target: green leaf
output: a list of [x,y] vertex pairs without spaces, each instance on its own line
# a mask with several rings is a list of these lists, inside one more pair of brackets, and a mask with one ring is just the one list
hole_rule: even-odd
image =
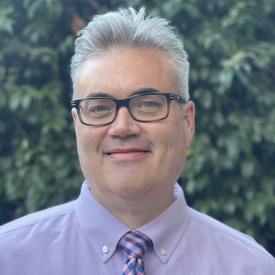
[[0,10],[0,31],[8,32],[10,35],[14,33],[13,28],[14,20],[10,18],[9,19],[9,15],[13,13],[14,9],[14,7],[13,6],[10,6],[6,7],[1,7]]

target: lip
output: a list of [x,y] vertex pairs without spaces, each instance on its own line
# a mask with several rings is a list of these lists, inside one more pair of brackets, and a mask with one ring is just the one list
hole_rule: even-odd
[[105,156],[111,159],[122,160],[133,160],[140,159],[147,156],[150,152],[148,149],[140,148],[132,147],[134,148],[114,148],[105,152]]

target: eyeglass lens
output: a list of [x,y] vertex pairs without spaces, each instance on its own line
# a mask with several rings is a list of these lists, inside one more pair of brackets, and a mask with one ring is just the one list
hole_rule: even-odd
[[[129,104],[131,112],[135,119],[145,121],[151,121],[158,120],[166,116],[167,112],[167,100],[165,96],[161,95],[142,95],[135,97],[131,98]],[[116,114],[116,104],[113,100],[105,98],[107,99],[91,99],[85,100],[80,103],[80,110],[82,119],[84,123],[95,125],[105,124],[111,122],[114,118]]]

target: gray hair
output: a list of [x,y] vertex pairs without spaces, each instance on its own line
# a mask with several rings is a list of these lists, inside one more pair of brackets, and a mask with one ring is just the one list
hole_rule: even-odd
[[77,81],[80,70],[83,64],[87,58],[105,53],[115,48],[119,48],[137,50],[146,48],[158,50],[164,53],[168,58],[169,62],[174,74],[178,92],[187,102],[189,98],[188,87],[188,82],[189,64],[187,60],[187,55],[181,42],[174,33],[174,29],[170,26],[168,21],[157,17],[153,18],[145,16],[145,8],[141,8],[138,12],[132,8],[127,9],[122,9],[117,12],[112,12],[102,15],[96,15],[90,23],[83,30],[78,33],[79,37],[75,40],[75,52],[71,62],[71,76],[73,84],[73,99],[76,99],[77,89]]

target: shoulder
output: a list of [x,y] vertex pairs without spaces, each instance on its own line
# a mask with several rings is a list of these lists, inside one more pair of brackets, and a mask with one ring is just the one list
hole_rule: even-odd
[[10,234],[15,234],[22,229],[24,229],[31,230],[29,229],[38,225],[38,224],[43,225],[41,224],[49,223],[54,220],[56,221],[57,220],[64,219],[64,217],[75,212],[75,201],[61,205],[57,206],[25,216],[2,226],[0,226],[0,239],[5,236],[3,235]]
[[252,266],[260,265],[264,268],[270,267],[275,268],[275,259],[260,245],[251,237],[236,230],[206,215],[189,208],[190,216],[191,217],[189,225],[192,231],[198,233],[208,239],[206,242],[209,245],[213,245],[221,252],[227,255],[227,257],[240,261],[244,264],[246,263],[254,265]]
[[[78,229],[78,224],[75,213],[75,202],[68,203],[28,215],[0,227],[0,266],[1,274],[52,274],[52,267],[59,268],[63,263],[57,263],[57,259],[61,259],[66,252],[71,257],[71,251],[75,249],[75,244],[78,244],[79,237],[76,233]],[[70,251],[68,247],[72,249]]]

